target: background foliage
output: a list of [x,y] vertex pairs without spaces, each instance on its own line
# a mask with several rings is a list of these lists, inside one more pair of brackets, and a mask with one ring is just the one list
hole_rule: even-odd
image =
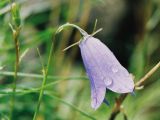
[[[123,66],[125,66],[135,77],[135,81],[137,81],[159,61],[160,55],[160,0],[136,0],[132,1],[128,0],[16,0],[15,2],[21,7],[18,10],[20,17],[18,16],[21,22],[21,29],[19,35],[20,55],[24,55],[19,66],[19,72],[17,82],[17,88],[15,96],[15,102],[13,118],[15,120],[32,120],[37,104],[39,92],[43,78],[41,61],[37,52],[37,48],[39,48],[43,63],[47,66],[47,61],[53,37],[57,28],[62,24],[67,22],[74,23],[80,26],[89,33],[92,33],[95,20],[98,19],[97,28],[103,27],[103,31],[97,34],[96,37],[106,44],[111,49]],[[108,119],[112,111],[113,106],[115,102],[115,98],[119,96],[118,94],[108,91],[106,96],[110,103],[109,107],[104,104],[95,112],[90,106],[90,88],[89,81],[86,77],[82,61],[78,47],[74,47],[66,52],[62,52],[62,49],[81,38],[80,34],[74,29],[69,28],[56,36],[54,47],[54,53],[48,73],[50,75],[47,80],[47,85],[41,102],[41,106],[37,118],[39,120],[87,120],[91,119],[104,120]],[[15,24],[12,19],[12,16],[10,0],[0,0],[0,119],[5,120],[9,119],[10,105],[12,90],[12,86],[14,78],[15,50],[14,40],[9,23]],[[160,106],[160,69],[145,83],[145,87],[141,91],[137,91],[135,96],[129,95],[123,104],[125,113],[129,120],[159,120]],[[116,119],[120,120],[124,119],[123,113],[120,113]]]

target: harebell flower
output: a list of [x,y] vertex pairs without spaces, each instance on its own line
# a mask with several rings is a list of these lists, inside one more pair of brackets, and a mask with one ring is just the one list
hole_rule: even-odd
[[79,45],[80,50],[83,61],[86,71],[88,77],[89,77],[91,89],[91,107],[96,110],[101,104],[101,103],[105,101],[106,102],[105,98],[106,90],[110,90],[117,93],[132,93],[134,89],[134,84],[132,76],[129,73],[119,62],[115,56],[110,50],[107,46],[98,39],[94,37],[93,36],[94,33],[90,35],[82,29],[74,24],[67,23],[58,28],[60,29],[56,32],[60,32],[64,27],[71,26],[77,28],[83,36],[80,41],[79,41],[64,49],[65,50],[66,50],[73,46],[78,45]]

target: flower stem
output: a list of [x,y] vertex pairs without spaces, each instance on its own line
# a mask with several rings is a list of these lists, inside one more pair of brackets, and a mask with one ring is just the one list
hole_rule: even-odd
[[65,27],[73,27],[78,29],[80,33],[84,36],[87,36],[89,34],[87,32],[82,29],[78,26],[74,24],[68,23],[67,23],[63,25],[58,28],[56,32],[57,33],[61,32]]
[[18,41],[20,30],[21,21],[20,17],[19,6],[12,0],[10,0],[11,6],[11,12],[12,24],[10,23],[9,25],[11,29],[12,30],[14,43],[16,56],[15,65],[14,71],[15,69],[14,75],[14,79],[12,89],[13,87],[13,92],[11,98],[11,102],[10,117],[9,115],[10,119],[10,120],[13,119],[14,108],[15,104],[15,98],[16,88],[16,84],[18,77],[19,61],[20,61],[19,48],[19,39]]
[[[74,24],[67,23],[61,26],[57,29],[56,34],[62,31],[65,27],[70,27],[68,26],[72,27],[77,28],[82,35],[83,36],[88,36],[88,33],[78,26]],[[102,28],[101,28],[96,31],[95,32],[97,21],[98,20],[96,20],[93,32],[91,35],[92,36],[93,36],[99,32],[102,31]],[[72,44],[64,49],[62,50],[65,51],[74,46],[79,44],[81,41],[80,39],[78,42]]]
[[40,105],[42,98],[44,90],[44,88],[47,78],[47,74],[45,70],[43,74],[44,74],[44,76],[41,89],[40,90],[38,101],[38,102],[34,115],[33,120],[36,120],[36,117],[39,110]]
[[147,74],[138,81],[135,85],[135,87],[141,87],[139,86],[143,85],[144,82],[155,72],[156,72],[156,71],[160,66],[160,60]]
[[17,72],[18,74],[19,64],[19,43],[18,38],[19,34],[19,30],[17,28],[17,30],[13,32],[13,36],[15,45],[16,57],[15,66],[14,79],[12,89],[13,87],[13,93],[11,99],[11,107],[10,118],[11,120],[13,116],[12,116],[14,111],[15,97],[16,88],[16,84],[18,77]]
[[52,54],[54,48],[54,44],[52,43],[49,55],[47,66],[46,68],[43,68],[43,80],[39,94],[38,102],[37,105],[33,118],[33,120],[36,120],[37,115],[39,110],[43,95],[46,82],[48,74],[48,72],[51,60]]

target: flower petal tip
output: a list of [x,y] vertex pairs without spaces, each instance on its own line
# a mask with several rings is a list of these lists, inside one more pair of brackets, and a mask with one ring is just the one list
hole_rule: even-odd
[[100,105],[94,104],[91,103],[91,107],[95,110],[97,110],[99,106]]
[[98,103],[96,99],[93,99],[91,102],[91,107],[95,110],[97,110],[101,104],[102,103]]
[[91,103],[91,107],[95,110],[97,110],[98,106],[99,107],[96,102],[97,101],[92,101]]

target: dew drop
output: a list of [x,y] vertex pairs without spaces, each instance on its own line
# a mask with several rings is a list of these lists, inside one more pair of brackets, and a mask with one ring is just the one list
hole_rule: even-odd
[[111,79],[107,78],[106,79],[105,77],[104,82],[106,86],[110,86],[111,85],[113,81]]
[[112,66],[111,69],[113,73],[117,73],[118,72],[118,68],[116,66]]

